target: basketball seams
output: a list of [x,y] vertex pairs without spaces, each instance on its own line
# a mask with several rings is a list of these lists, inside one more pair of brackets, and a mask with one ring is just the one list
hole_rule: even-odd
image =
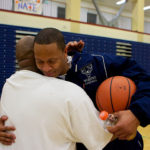
[[126,79],[128,83],[129,88],[128,91],[129,91],[128,94],[128,100],[126,106],[126,110],[128,108],[130,99],[131,91],[131,86],[128,78],[126,78]]
[[97,107],[99,108],[99,111],[102,111],[103,109],[98,100],[99,98],[98,99],[98,94],[95,95],[97,95],[96,98]]
[[128,109],[128,108],[130,104],[132,95],[134,94],[136,90],[136,86],[132,80],[126,77],[122,76],[115,76],[107,79],[102,83],[100,85],[96,93],[96,102],[98,107],[100,111],[105,110],[111,113],[122,110]]
[[111,78],[110,87],[110,99],[113,112],[115,112],[114,109],[113,103],[112,100],[112,82],[114,78],[114,77]]

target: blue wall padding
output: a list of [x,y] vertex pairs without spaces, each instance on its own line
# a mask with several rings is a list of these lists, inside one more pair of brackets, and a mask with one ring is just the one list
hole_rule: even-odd
[[[65,39],[66,43],[70,41],[75,41],[83,40],[85,43],[84,52],[86,52],[92,54],[97,54],[100,52],[116,55],[116,43],[119,42],[130,44],[131,46],[132,53],[131,54],[133,59],[134,59],[145,69],[149,72],[150,72],[150,44],[149,44],[138,42],[129,41],[103,37],[98,36],[94,36],[82,34],[78,34],[66,32],[63,32]],[[19,32],[23,31],[22,35],[28,35],[30,31],[32,36],[32,32],[33,32],[37,33],[40,29],[35,28],[23,27],[15,26],[0,24],[0,92],[1,94],[2,87],[5,81],[8,77],[15,72],[16,68],[15,52],[16,38],[17,40],[16,35],[17,35],[16,30],[21,31]],[[28,31],[28,34],[25,34],[24,31]]]

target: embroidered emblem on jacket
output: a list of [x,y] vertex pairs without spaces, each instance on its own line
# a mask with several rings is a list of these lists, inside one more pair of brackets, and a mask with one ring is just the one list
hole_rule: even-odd
[[98,81],[97,80],[96,76],[91,76],[91,74],[93,70],[93,65],[91,64],[89,64],[87,65],[82,68],[81,69],[81,73],[85,75],[86,77],[86,79],[84,79],[85,86],[86,85],[93,83]]

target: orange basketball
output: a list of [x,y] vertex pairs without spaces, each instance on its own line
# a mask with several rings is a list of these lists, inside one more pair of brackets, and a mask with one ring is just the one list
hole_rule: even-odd
[[136,86],[134,82],[130,79],[126,77],[120,76],[114,76],[116,77],[111,77],[102,82],[98,88],[96,94],[96,103],[100,111],[105,110],[109,112],[107,113],[112,113],[118,111],[127,109],[131,101],[131,99],[136,90]]

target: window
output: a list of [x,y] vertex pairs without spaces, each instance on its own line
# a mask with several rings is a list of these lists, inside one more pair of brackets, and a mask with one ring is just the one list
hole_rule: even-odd
[[0,0],[0,9],[12,10],[13,6],[13,1],[11,0]]
[[92,13],[87,13],[87,23],[91,23],[96,24],[96,21],[97,15]]
[[57,10],[57,16],[58,18],[62,18],[65,19],[65,8],[61,7],[58,7]]

